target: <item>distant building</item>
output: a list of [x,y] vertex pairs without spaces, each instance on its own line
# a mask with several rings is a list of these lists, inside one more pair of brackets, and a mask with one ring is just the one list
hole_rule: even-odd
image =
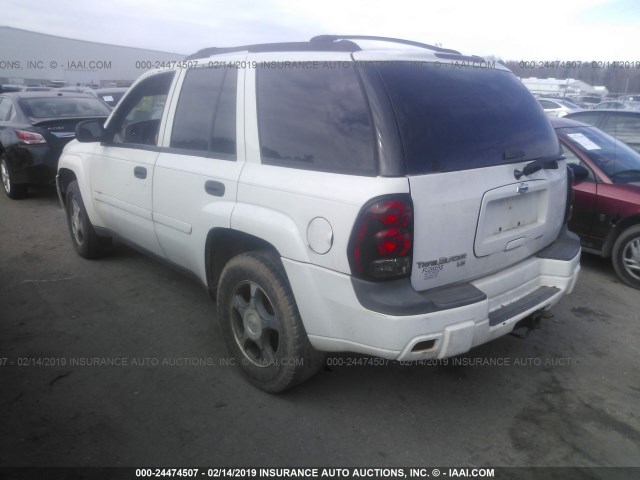
[[542,96],[557,96],[562,97],[568,95],[604,95],[608,92],[605,86],[600,86],[594,87],[580,80],[572,79],[557,79],[553,78],[541,79],[534,77],[520,79],[524,85],[533,93]]
[[185,55],[159,51],[105,44],[45,34],[8,27],[0,27],[0,84],[48,85],[67,86],[84,85],[105,86],[119,84],[128,85],[145,71],[167,62],[185,59]]

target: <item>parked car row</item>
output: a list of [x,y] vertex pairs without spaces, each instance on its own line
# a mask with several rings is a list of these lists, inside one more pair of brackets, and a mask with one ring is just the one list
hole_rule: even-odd
[[616,273],[626,284],[635,288],[640,288],[640,154],[623,143],[595,127],[566,118],[556,118],[551,121],[560,140],[565,157],[575,173],[573,214],[568,228],[579,235],[584,250],[611,259]]
[[105,120],[112,110],[106,104],[97,98],[80,93],[56,92],[33,92],[26,91],[0,94],[0,167],[4,191],[12,200],[27,196],[29,184],[50,184],[55,178],[59,158],[65,145],[75,138],[75,126],[82,121],[89,119]]

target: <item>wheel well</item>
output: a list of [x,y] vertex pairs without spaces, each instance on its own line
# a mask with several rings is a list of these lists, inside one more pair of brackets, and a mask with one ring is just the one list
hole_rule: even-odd
[[205,252],[205,260],[207,279],[207,284],[210,295],[215,299],[217,291],[218,284],[222,271],[229,260],[238,255],[246,252],[258,250],[271,250],[279,255],[275,247],[268,242],[249,234],[234,230],[223,228],[215,228],[210,230],[207,238]]
[[63,168],[58,171],[58,184],[62,201],[65,202],[66,200],[66,193],[68,186],[72,181],[77,180],[75,173],[71,170]]
[[602,251],[602,256],[606,258],[611,256],[614,244],[619,235],[628,228],[632,226],[640,224],[640,215],[636,215],[634,216],[628,217],[618,222],[610,232],[603,246]]

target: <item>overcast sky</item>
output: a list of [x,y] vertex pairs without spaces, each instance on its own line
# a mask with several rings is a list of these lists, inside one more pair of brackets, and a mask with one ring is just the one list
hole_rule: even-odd
[[325,33],[381,35],[439,44],[470,54],[493,56],[506,60],[623,60],[640,61],[640,2],[636,0],[536,0],[527,2],[490,0],[421,1],[417,0],[224,0],[182,0],[178,2],[166,0],[120,0],[86,1],[67,0],[45,1],[3,0],[0,25],[85,40],[187,54],[209,46],[229,46],[264,42],[308,40],[312,36]]

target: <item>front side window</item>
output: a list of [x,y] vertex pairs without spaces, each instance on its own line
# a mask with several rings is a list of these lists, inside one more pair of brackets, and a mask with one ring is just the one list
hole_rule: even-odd
[[360,83],[358,74],[352,64],[342,65],[338,68],[297,68],[285,65],[268,65],[259,67],[257,71],[257,105],[262,162],[266,164],[339,173],[373,175],[377,173],[377,161],[374,149],[374,136],[369,110]]
[[210,154],[220,158],[235,159],[236,155],[236,112],[237,68],[199,68],[190,70],[186,75],[177,105],[170,143],[171,148],[200,152],[206,155]]
[[565,157],[568,164],[575,164],[583,166],[589,173],[589,176],[585,180],[592,183],[595,183],[595,176],[592,170],[587,164],[580,160],[580,158],[571,151],[571,149],[565,146],[562,146],[562,152]]
[[160,123],[164,110],[170,86],[175,72],[168,72],[152,76],[144,80],[133,89],[131,93],[119,107],[113,120],[106,130],[113,135],[113,143],[122,144],[155,145],[157,144]]

